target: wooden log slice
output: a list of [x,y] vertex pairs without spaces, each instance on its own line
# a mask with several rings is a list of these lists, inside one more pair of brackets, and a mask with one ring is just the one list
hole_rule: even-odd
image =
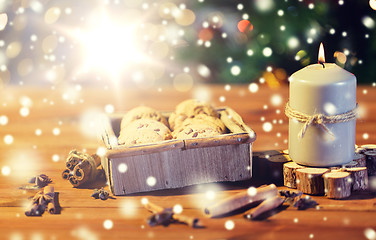
[[367,151],[372,150],[376,150],[376,144],[364,144],[366,145],[361,145],[360,148],[365,149]]
[[301,169],[297,169],[296,172],[296,185],[298,190],[306,194],[317,195],[323,195],[324,193],[324,181],[322,175],[330,171],[328,170],[330,169],[322,168],[303,168]]
[[325,193],[328,198],[339,199],[347,198],[351,195],[351,191],[352,183],[351,174],[348,172],[329,172],[331,173],[327,173],[323,176],[325,188]]
[[352,191],[358,191],[367,190],[368,188],[368,177],[367,168],[365,167],[355,167],[357,168],[353,168],[343,169],[343,171],[348,172],[351,174],[352,186]]
[[366,167],[366,155],[359,153],[355,153],[352,161],[346,164],[342,165],[342,168],[347,168],[362,167]]
[[376,150],[370,150],[363,153],[366,155],[366,163],[368,174],[368,176],[376,176]]
[[298,163],[292,162],[288,162],[283,165],[283,166],[284,186],[295,189],[297,188],[296,183],[296,170],[299,169],[305,168],[306,167],[296,164]]
[[356,153],[354,155],[353,161],[357,162],[358,163],[358,167],[366,167],[366,156],[364,154]]

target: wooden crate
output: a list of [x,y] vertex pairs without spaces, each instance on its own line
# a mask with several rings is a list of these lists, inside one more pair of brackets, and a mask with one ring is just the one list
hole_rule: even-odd
[[[223,134],[215,137],[205,138],[199,138],[180,140],[170,140],[156,143],[126,147],[117,143],[117,137],[119,136],[121,119],[123,115],[113,115],[105,121],[102,139],[107,149],[106,157],[102,161],[102,165],[105,170],[108,182],[114,195],[124,195],[134,193],[176,188],[197,184],[215,182],[247,180],[251,178],[252,174],[252,145],[256,138],[254,131],[248,127],[244,125],[245,132]],[[219,114],[226,108],[222,109],[218,109]]]

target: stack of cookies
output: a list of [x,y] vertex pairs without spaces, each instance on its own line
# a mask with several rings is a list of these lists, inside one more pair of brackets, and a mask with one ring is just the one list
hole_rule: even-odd
[[167,140],[172,138],[171,132],[167,125],[167,119],[158,111],[152,108],[144,106],[140,106],[133,109],[126,114],[124,116],[121,122],[121,127],[120,134],[118,140],[118,144],[123,144],[128,146],[133,145],[149,143],[157,142]]
[[205,137],[210,137],[218,135],[225,133],[226,128],[222,121],[220,120],[217,112],[209,103],[193,99],[189,99],[180,103],[176,108],[175,112],[171,114],[168,120],[173,137],[176,139],[198,138]]
[[226,127],[219,117],[217,112],[209,103],[193,99],[189,99],[178,104],[174,112],[169,116],[168,120],[159,112],[152,108],[143,106],[134,108],[125,115],[121,122],[121,129],[118,143],[129,146],[133,145],[157,142],[172,139],[179,139],[196,138],[211,137],[226,133]]

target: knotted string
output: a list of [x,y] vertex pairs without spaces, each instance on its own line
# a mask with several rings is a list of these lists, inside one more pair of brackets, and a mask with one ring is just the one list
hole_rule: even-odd
[[309,126],[313,124],[317,125],[327,132],[330,136],[334,138],[334,133],[325,125],[328,124],[337,123],[350,121],[356,119],[358,110],[358,105],[353,109],[349,111],[344,113],[331,116],[325,115],[320,113],[320,114],[311,115],[305,114],[294,109],[287,103],[285,109],[285,114],[289,119],[293,119],[298,121],[304,123],[304,124],[298,135],[299,138],[303,138]]

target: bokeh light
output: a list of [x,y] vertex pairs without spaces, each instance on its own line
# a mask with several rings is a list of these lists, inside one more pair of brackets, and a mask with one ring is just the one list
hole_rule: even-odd
[[11,173],[11,168],[8,166],[3,166],[1,169],[1,171],[2,175],[7,176],[9,176]]
[[253,83],[249,84],[248,88],[251,93],[256,93],[259,89],[259,87],[257,83]]
[[120,207],[120,213],[121,213],[123,217],[130,218],[134,217],[137,214],[139,205],[134,199],[125,199],[121,201],[120,204],[119,209]]
[[243,33],[251,32],[253,29],[253,24],[248,20],[242,20],[238,22],[237,26],[239,31]]
[[176,214],[181,214],[183,212],[183,208],[182,205],[178,204],[175,204],[173,207],[173,212]]
[[118,171],[121,173],[125,173],[128,169],[128,168],[127,164],[123,163],[120,163],[118,167]]
[[9,145],[13,143],[14,139],[12,135],[8,134],[6,135],[5,135],[3,139],[5,144]]
[[1,13],[0,16],[0,31],[4,30],[4,29],[6,26],[8,21],[8,17],[6,13]]
[[194,81],[191,75],[187,73],[183,73],[176,75],[174,79],[173,80],[173,85],[176,90],[182,92],[190,91],[193,86]]
[[374,229],[370,228],[366,228],[364,231],[364,233],[365,237],[369,240],[375,240],[376,238],[376,231]]
[[0,125],[4,126],[8,124],[8,120],[9,121],[7,116],[3,115],[1,115],[0,118]]
[[255,196],[257,193],[257,189],[254,187],[249,187],[247,190],[248,195],[251,196]]
[[155,186],[157,182],[157,179],[153,176],[149,176],[146,180],[147,185],[151,187]]
[[229,230],[233,230],[235,228],[235,224],[234,221],[230,220],[227,220],[225,223],[225,229]]
[[265,132],[270,132],[273,128],[273,127],[272,123],[268,122],[264,122],[266,123],[263,123],[262,128]]
[[113,228],[113,224],[114,225],[112,220],[107,219],[107,221],[106,219],[103,223],[103,227],[107,230],[109,230]]
[[369,3],[370,7],[374,10],[376,10],[376,0],[370,0]]

